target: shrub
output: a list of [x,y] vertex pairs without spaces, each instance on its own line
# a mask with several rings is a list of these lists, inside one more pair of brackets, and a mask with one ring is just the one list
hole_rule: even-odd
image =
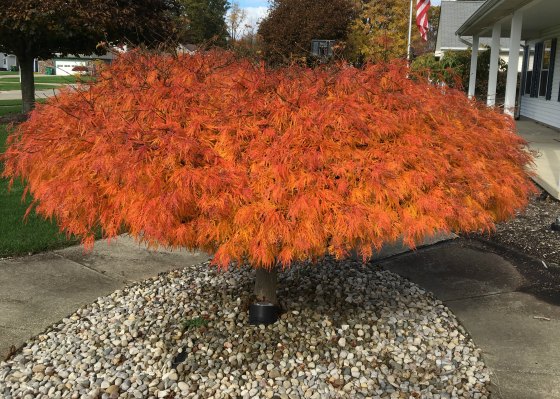
[[90,69],[86,66],[82,65],[76,65],[78,66],[74,66],[72,69],[73,72],[88,72],[89,70]]
[[[433,81],[442,82],[449,86],[454,87],[467,92],[468,88],[470,73],[471,51],[449,51],[439,60],[431,54],[425,54],[415,59],[412,64],[412,68],[418,72],[428,73]],[[490,49],[486,49],[479,52],[477,63],[477,77],[475,91],[476,97],[481,100],[486,100],[488,89],[488,81],[490,66]],[[507,64],[500,58],[498,68],[498,77],[496,90],[498,102],[505,97],[505,93],[507,73]]]
[[464,231],[487,230],[525,205],[532,185],[524,168],[532,161],[510,118],[467,98],[461,91],[429,84],[423,79],[408,79],[411,73],[402,62],[353,68],[343,65],[312,69],[295,66],[270,70],[220,51],[174,57],[133,52],[124,55],[109,68],[103,70],[96,83],[74,90],[68,89],[35,110],[28,121],[16,128],[4,159],[6,177],[25,179],[39,214],[56,219],[63,230],[83,237],[85,244],[92,246],[96,225],[110,238],[118,234],[123,225],[133,236],[150,244],[201,249],[215,254],[214,263],[226,268],[231,261],[248,262],[256,267],[289,266],[292,261],[319,257],[329,253],[341,258],[356,247],[365,259],[376,249],[402,235],[411,246],[435,231]]

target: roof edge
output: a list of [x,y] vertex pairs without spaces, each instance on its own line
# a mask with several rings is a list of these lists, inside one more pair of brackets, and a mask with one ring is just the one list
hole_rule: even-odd
[[455,33],[456,35],[461,36],[463,35],[464,31],[468,29],[473,23],[485,14],[490,11],[494,8],[500,3],[505,0],[488,0],[478,8],[459,28]]

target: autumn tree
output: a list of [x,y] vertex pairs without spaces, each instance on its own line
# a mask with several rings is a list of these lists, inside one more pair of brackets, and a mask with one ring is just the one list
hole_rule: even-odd
[[227,15],[227,22],[230,39],[234,42],[239,38],[240,29],[244,28],[244,23],[247,17],[247,11],[239,6],[238,2],[233,2],[229,11]]
[[91,2],[72,0],[45,0],[41,1],[21,0],[2,0],[0,7],[0,51],[16,55],[21,71],[21,85],[23,105],[23,112],[28,112],[34,107],[35,97],[33,67],[35,58],[51,58],[57,54],[90,54],[99,51],[96,47],[100,41],[139,43],[151,44],[162,39],[167,40],[173,31],[172,16],[179,11],[174,0],[102,0]]
[[271,62],[289,62],[290,59],[306,57],[310,53],[312,39],[319,39],[345,41],[350,24],[355,15],[354,0],[332,0],[327,3],[320,0],[272,0],[269,15],[261,22],[258,33],[262,36],[265,55]]
[[[367,1],[360,1],[358,16],[353,22],[349,33],[347,53],[348,58],[355,61],[385,62],[394,58],[406,58],[407,54],[410,5],[409,0],[371,0]],[[428,33],[428,45],[433,43],[435,47],[435,39],[439,22],[439,7],[431,7],[428,16],[431,28]],[[417,55],[430,49],[422,40],[414,19],[413,21],[412,46]],[[415,19],[415,9],[413,16]]]
[[186,20],[182,30],[181,41],[186,44],[206,44],[210,43],[222,46],[226,44],[228,33],[228,28],[226,22],[226,14],[229,8],[229,4],[228,0],[179,0],[183,8],[183,14]]
[[64,231],[81,237],[90,248],[99,229],[105,237],[115,237],[125,229],[134,237],[149,244],[202,250],[213,254],[213,263],[223,269],[247,264],[257,269],[258,300],[276,302],[275,272],[302,260],[317,259],[329,254],[341,259],[355,249],[364,259],[401,236],[409,246],[436,232],[488,230],[526,205],[528,194],[534,189],[525,169],[532,160],[510,117],[469,99],[459,90],[432,85],[399,62],[353,68],[345,65],[311,69],[294,66],[270,70],[229,53],[213,52],[174,57],[131,52],[106,69],[95,84],[64,93],[38,106],[28,121],[18,126],[8,140],[3,177],[25,180],[38,214],[55,219]]
[[258,24],[245,24],[243,28],[243,33],[240,37],[230,49],[236,53],[239,58],[251,59],[256,63],[263,62],[262,49],[262,38],[257,33]]
[[428,16],[429,26],[427,34],[427,40],[425,41],[422,39],[418,30],[417,26],[413,23],[412,46],[412,56],[417,57],[426,54],[433,54],[435,51],[438,31],[440,19],[441,7],[432,5],[428,12]]

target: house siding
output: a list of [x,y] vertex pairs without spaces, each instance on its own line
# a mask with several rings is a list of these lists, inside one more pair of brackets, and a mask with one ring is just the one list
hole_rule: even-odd
[[[560,128],[560,103],[559,99],[560,81],[560,51],[559,53],[560,48],[557,48],[556,58],[555,62],[552,89],[552,96],[551,100],[546,100],[545,97],[535,97],[531,98],[527,93],[522,96],[521,102],[520,115],[524,116],[556,128]],[[560,39],[558,41],[560,44]]]
[[12,66],[16,66],[17,64],[17,60],[15,56],[9,54],[1,53],[0,54],[0,68],[5,68],[9,70]]

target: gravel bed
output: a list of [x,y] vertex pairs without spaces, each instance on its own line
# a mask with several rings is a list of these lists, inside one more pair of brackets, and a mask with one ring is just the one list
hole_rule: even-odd
[[356,262],[325,259],[317,265],[301,264],[279,275],[279,295],[286,310],[278,322],[270,326],[248,326],[247,308],[251,300],[254,272],[246,268],[234,268],[222,274],[204,263],[169,273],[115,292],[83,308],[32,340],[10,360],[0,363],[0,397],[5,398],[224,398],[488,398],[489,373],[481,359],[481,354],[449,309],[424,290],[395,274],[373,266],[363,266]]
[[560,232],[551,230],[551,225],[560,215],[560,202],[549,196],[546,192],[542,192],[541,194],[532,198],[526,210],[517,214],[515,218],[509,221],[501,223],[496,226],[496,231],[489,235],[479,235],[483,239],[495,242],[506,247],[513,247],[521,251],[544,261],[547,265],[556,266],[560,266]]

